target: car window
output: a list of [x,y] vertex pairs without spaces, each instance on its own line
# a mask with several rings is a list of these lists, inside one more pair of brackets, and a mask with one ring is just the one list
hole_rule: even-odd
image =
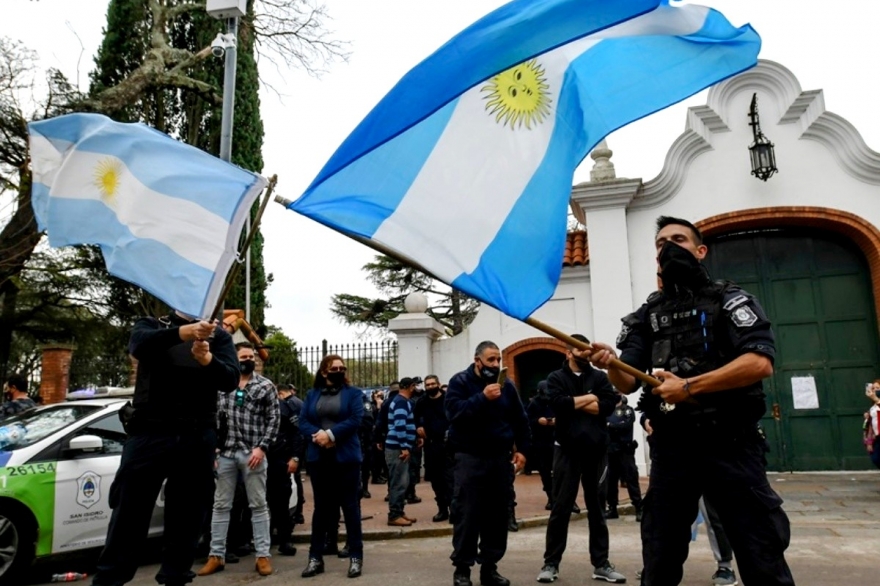
[[86,454],[86,456],[91,457],[103,455],[117,455],[122,453],[124,443],[127,437],[117,413],[112,413],[93,422],[75,432],[72,437],[88,435],[92,435],[100,437],[103,443],[103,454]]
[[92,405],[69,405],[65,404],[27,411],[4,420],[0,426],[0,443],[5,444],[0,447],[3,451],[14,451],[32,445],[49,436],[69,426],[79,420],[103,408]]

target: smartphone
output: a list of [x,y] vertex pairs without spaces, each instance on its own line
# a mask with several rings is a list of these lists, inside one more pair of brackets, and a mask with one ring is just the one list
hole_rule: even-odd
[[500,369],[497,381],[498,385],[502,385],[506,382],[508,369],[507,367],[504,367]]

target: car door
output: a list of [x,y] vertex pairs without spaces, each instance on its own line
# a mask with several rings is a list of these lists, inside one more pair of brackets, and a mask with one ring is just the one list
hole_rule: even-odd
[[[105,542],[111,511],[108,502],[109,490],[119,466],[126,435],[115,410],[110,413],[82,426],[62,440],[56,471],[54,534],[52,549],[53,553],[102,546]],[[102,439],[103,447],[99,452],[87,453],[68,450],[71,438],[83,435],[95,435]]]

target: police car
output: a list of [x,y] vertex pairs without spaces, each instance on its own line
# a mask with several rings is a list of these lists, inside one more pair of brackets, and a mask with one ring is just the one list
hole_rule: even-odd
[[[103,546],[111,513],[108,501],[110,486],[118,469],[126,436],[117,413],[129,398],[130,391],[92,392],[90,397],[32,409],[0,422],[0,444],[9,443],[0,449],[0,582],[30,566],[37,559],[44,559],[54,555]],[[150,536],[160,535],[162,530],[162,510],[164,496],[160,494],[151,522]]]

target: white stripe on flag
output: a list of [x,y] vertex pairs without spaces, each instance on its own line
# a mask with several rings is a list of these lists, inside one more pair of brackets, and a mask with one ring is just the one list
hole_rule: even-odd
[[[50,192],[51,198],[88,199],[102,201],[114,212],[121,223],[127,226],[136,237],[153,239],[166,245],[176,253],[189,261],[212,271],[216,269],[225,248],[220,244],[230,225],[221,217],[190,201],[172,197],[153,191],[141,183],[130,173],[122,160],[114,156],[74,150],[70,152],[56,173]],[[99,188],[97,178],[98,170],[109,166],[117,172],[118,180],[114,197],[105,197]],[[48,148],[55,149],[47,140]]]

